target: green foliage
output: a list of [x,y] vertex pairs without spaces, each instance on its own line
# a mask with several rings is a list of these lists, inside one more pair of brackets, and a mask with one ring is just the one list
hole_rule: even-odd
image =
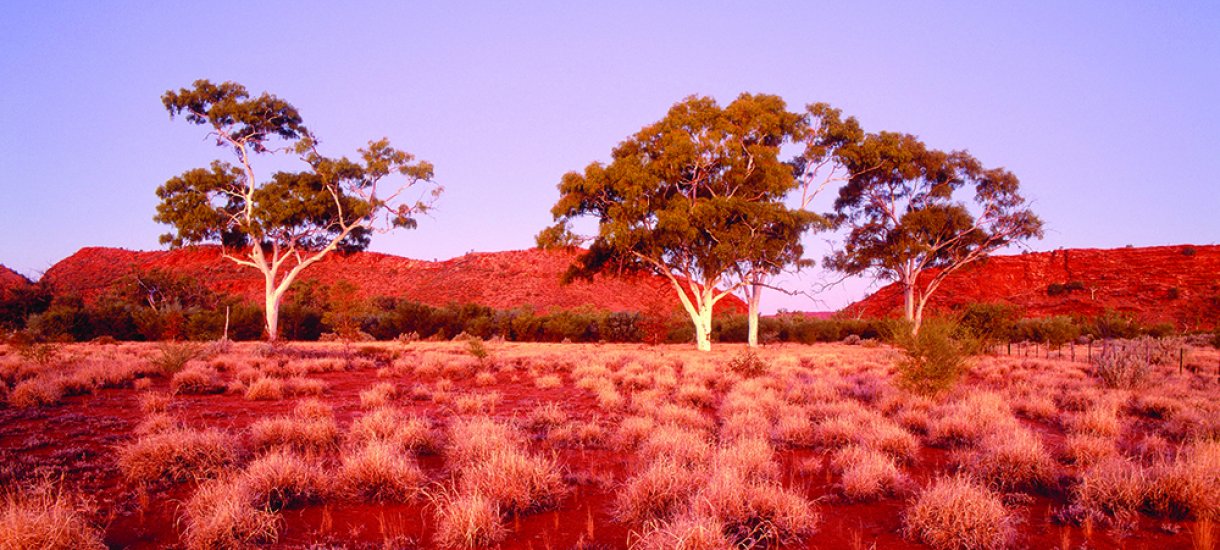
[[954,320],[946,318],[931,318],[926,320],[918,334],[912,335],[908,325],[895,324],[890,333],[890,339],[905,352],[906,356],[897,363],[899,381],[902,386],[917,393],[929,395],[941,393],[952,388],[968,370],[968,358],[978,351],[978,341],[959,326]]
[[[728,291],[718,288],[727,276],[751,273],[776,273],[802,256],[800,237],[819,217],[787,206],[783,200],[798,184],[791,165],[779,160],[780,148],[804,133],[804,118],[788,111],[778,96],[743,94],[723,109],[712,98],[692,96],[673,106],[662,120],[646,126],[613,149],[611,164],[592,163],[582,172],[565,173],[559,185],[560,198],[552,210],[556,225],[540,232],[537,243],[544,247],[569,246],[580,241],[570,231],[570,222],[587,215],[598,220],[597,234],[567,277],[588,277],[608,269],[637,269],[696,282],[703,290],[683,290],[696,310],[709,311],[716,299]],[[711,329],[694,312],[690,313],[701,338]]]
[[[357,159],[323,157],[295,107],[268,93],[252,98],[242,85],[230,82],[217,85],[201,79],[191,87],[165,93],[162,100],[171,117],[182,116],[192,124],[208,126],[218,145],[233,150],[240,167],[216,160],[207,168],[195,168],[171,179],[157,189],[158,203],[155,221],[173,226],[173,232],[163,235],[161,241],[173,246],[212,241],[235,251],[238,263],[258,270],[265,276],[267,293],[277,307],[266,308],[268,338],[278,337],[278,303],[300,272],[333,250],[344,252],[365,249],[375,226],[414,228],[417,215],[425,212],[442,189],[434,187],[429,199],[408,203],[398,201],[407,188],[432,180],[433,166],[391,146],[386,139],[370,141]],[[267,180],[258,179],[253,167],[253,156],[293,151],[307,167],[300,172],[276,172]],[[388,179],[401,180],[396,190],[379,190],[379,184]]]
[[747,378],[750,378],[766,374],[770,370],[770,365],[764,361],[751,349],[747,348],[733,356],[728,362],[727,366],[729,370]]
[[[826,267],[851,275],[872,272],[882,279],[895,280],[912,291],[907,297],[911,320],[944,277],[1006,245],[1042,236],[1042,222],[1026,206],[1025,200],[1019,193],[1019,181],[1013,173],[999,168],[988,169],[965,151],[945,152],[929,148],[914,135],[890,132],[864,133],[855,118],[842,119],[839,111],[820,107],[821,131],[816,141],[819,147],[811,150],[810,163],[831,162],[845,169],[850,179],[839,191],[831,218],[837,226],[848,229],[844,245],[825,260]],[[932,267],[938,271],[921,278],[919,274]]]
[[329,294],[329,303],[328,311],[322,315],[321,320],[325,325],[331,327],[333,332],[345,341],[360,340],[361,325],[366,305],[359,295],[359,289],[349,281],[341,280],[330,287]]
[[1092,321],[1090,333],[1101,339],[1130,339],[1138,336],[1144,331],[1138,322],[1133,316],[1110,309],[1108,309]]
[[1057,347],[1068,343],[1081,336],[1081,328],[1072,318],[1065,316],[1048,317],[1029,319],[1024,319],[1018,322],[1015,328],[1014,341],[1022,341],[1037,342]]
[[981,346],[988,347],[1003,342],[1009,341],[1016,335],[1020,310],[1016,306],[1000,303],[972,303],[965,306],[959,314],[959,322],[961,329],[977,338]]
[[0,292],[0,329],[17,330],[25,328],[27,319],[32,315],[43,312],[49,307],[52,301],[52,293],[45,283],[39,283],[23,286],[17,286]]
[[481,361],[485,360],[489,356],[489,352],[483,340],[477,337],[471,336],[465,338],[467,345],[467,350],[470,355]]
[[160,371],[167,375],[171,375],[181,371],[190,360],[194,359],[200,355],[201,349],[195,344],[184,342],[165,342],[157,346],[158,354],[151,361]]

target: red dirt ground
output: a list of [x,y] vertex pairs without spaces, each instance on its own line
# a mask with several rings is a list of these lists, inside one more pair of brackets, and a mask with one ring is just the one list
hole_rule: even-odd
[[[669,281],[657,276],[599,276],[591,282],[579,281],[564,285],[559,279],[577,255],[573,251],[527,250],[470,254],[436,263],[368,251],[346,255],[332,254],[302,273],[301,280],[315,280],[327,284],[345,280],[355,285],[364,297],[393,296],[440,307],[452,303],[475,303],[501,310],[529,306],[539,310],[587,308],[612,311],[640,311],[643,304],[661,303],[679,311],[681,307]],[[115,248],[87,247],[55,264],[43,275],[56,294],[77,294],[89,301],[133,272],[159,269],[195,278],[214,290],[260,302],[263,290],[262,276],[252,268],[238,266],[222,257],[217,246],[198,246],[166,251],[133,251]],[[733,296],[718,303],[718,311],[745,312],[745,303]]]
[[[180,484],[145,492],[124,482],[115,462],[116,448],[131,439],[131,431],[142,418],[136,390],[104,388],[91,395],[69,397],[61,405],[29,409],[0,408],[0,480],[47,474],[93,499],[110,547],[157,548],[173,545],[182,532],[178,506],[190,496],[191,487]],[[548,440],[535,440],[530,447],[536,452],[553,454],[565,470],[570,491],[556,510],[510,519],[511,534],[502,549],[572,548],[595,541],[589,548],[626,548],[632,539],[630,527],[612,520],[615,489],[630,473],[633,457],[609,447],[573,448],[551,446]],[[354,548],[431,546],[432,520],[426,501],[403,505],[371,505],[333,502],[283,511],[284,523],[276,548],[306,548],[321,542]],[[809,459],[827,460],[820,451],[787,449],[777,452],[785,484],[816,502],[822,519],[815,534],[798,548],[919,548],[900,536],[900,514],[908,504],[903,498],[889,498],[873,503],[847,503],[837,496],[830,473],[802,475],[795,465]],[[1138,530],[1122,540],[1098,528],[1087,540],[1081,528],[1052,523],[1050,508],[1063,505],[1063,494],[1034,495],[1030,502],[1014,505],[1020,520],[1018,546],[1032,548],[1054,548],[1066,541],[1091,548],[1163,549],[1189,546],[1187,528],[1175,536],[1160,530],[1161,521],[1141,516]],[[246,401],[239,395],[181,395],[174,397],[168,410],[192,428],[217,427],[241,436],[243,446],[249,449],[247,427],[259,418],[290,413],[297,400]],[[503,419],[523,418],[538,402],[555,401],[575,419],[588,420],[604,413],[590,393],[575,387],[566,374],[563,386],[539,390],[526,375],[516,382],[501,378],[493,387],[477,387],[468,380],[454,380],[453,393],[495,391],[503,394],[492,415]],[[370,366],[357,370],[311,374],[329,385],[321,399],[333,407],[341,429],[362,413],[358,393],[378,381],[390,381],[405,389],[419,381],[412,374],[380,379]],[[528,345],[555,360],[577,353],[627,352],[657,361],[687,347],[597,346]],[[949,451],[925,446],[908,472],[920,486],[947,470]],[[770,357],[819,358],[823,350],[852,354],[864,349],[830,345],[773,348]],[[1022,420],[1041,435],[1054,454],[1062,448],[1065,432],[1058,424]],[[396,405],[405,412],[426,414],[441,420],[454,413],[430,401],[397,400]],[[424,455],[420,463],[433,482],[441,482],[448,474],[441,458]],[[307,353],[336,356],[336,346],[293,344]],[[465,353],[460,344],[431,344],[457,356]],[[71,353],[93,353],[108,346],[74,345]],[[737,347],[719,346],[716,357],[729,358]],[[158,378],[151,390],[169,391],[166,378]],[[391,343],[365,349],[383,349],[383,357],[398,349]],[[513,344],[496,344],[495,352],[522,348]],[[715,408],[705,407],[705,413],[715,416]]]
[[[1179,245],[1137,248],[1099,249],[1069,249],[1009,256],[996,256],[949,276],[930,300],[929,309],[942,311],[974,302],[1003,302],[1019,306],[1027,317],[1079,314],[1092,317],[1109,309],[1131,314],[1145,323],[1169,322],[1185,329],[1211,328],[1220,320],[1220,245]],[[902,290],[894,283],[843,310],[853,316],[873,317],[891,314],[902,308]],[[1064,284],[1081,282],[1084,288],[1050,296],[1046,290],[1050,284]]]

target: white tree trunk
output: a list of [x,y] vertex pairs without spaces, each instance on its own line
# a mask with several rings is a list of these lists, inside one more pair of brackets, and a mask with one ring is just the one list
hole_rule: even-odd
[[915,302],[915,289],[913,283],[909,282],[904,283],[904,307],[905,319],[910,323],[912,336],[918,334],[918,327],[916,319]]
[[748,298],[748,346],[753,347],[758,347],[760,297],[762,286],[759,282],[752,283]]
[[700,306],[696,314],[692,315],[695,327],[697,347],[698,351],[711,351],[711,345],[712,317],[713,307],[710,300],[705,300]]
[[268,341],[275,342],[278,338],[278,318],[280,303],[280,295],[276,292],[274,287],[269,280],[266,290],[265,297],[265,312],[267,336]]

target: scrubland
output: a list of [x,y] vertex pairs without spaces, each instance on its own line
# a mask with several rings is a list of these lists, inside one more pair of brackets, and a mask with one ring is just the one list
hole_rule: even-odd
[[1085,548],[1213,548],[1220,511],[1220,358],[1215,350],[1191,349],[1187,366],[1155,365],[1137,384],[1115,389],[1090,363],[1005,356],[974,357],[965,380],[946,393],[924,396],[901,388],[895,373],[901,352],[865,341],[862,345],[766,346],[755,353],[727,344],[703,354],[682,346],[436,342],[361,344],[77,344],[31,349],[0,348],[0,548],[186,547],[595,548]]

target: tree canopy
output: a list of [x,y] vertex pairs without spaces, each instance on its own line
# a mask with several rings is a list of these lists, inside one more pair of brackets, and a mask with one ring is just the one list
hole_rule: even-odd
[[[175,229],[160,239],[171,246],[209,242],[219,243],[229,260],[259,270],[266,279],[266,306],[268,338],[276,339],[278,310],[284,294],[300,272],[334,250],[347,252],[365,249],[374,230],[416,226],[416,216],[426,211],[441,189],[435,186],[414,201],[403,200],[401,194],[420,183],[431,183],[434,168],[427,161],[416,161],[410,153],[393,148],[386,138],[369,142],[357,159],[323,157],[313,134],[305,127],[296,108],[268,92],[252,98],[243,85],[227,82],[217,85],[201,79],[191,87],[165,93],[162,100],[171,117],[181,116],[194,125],[208,126],[218,146],[232,150],[238,165],[216,160],[207,168],[196,168],[170,179],[156,190],[161,201],[154,219]],[[306,167],[299,172],[278,172],[260,182],[253,167],[255,155],[295,154]],[[391,179],[397,180],[386,193],[382,184]]]
[[836,111],[823,118],[824,133],[810,161],[834,161],[846,170],[849,179],[839,190],[831,217],[837,226],[848,229],[843,246],[826,259],[826,267],[850,274],[872,273],[880,279],[897,281],[904,289],[906,319],[912,323],[912,331],[917,333],[927,301],[947,276],[1005,246],[1042,236],[1042,223],[1019,193],[1019,178],[1004,168],[988,168],[966,151],[946,152],[929,148],[914,135],[890,132],[862,133],[854,119],[842,120]]
[[597,234],[586,239],[592,242],[570,275],[587,277],[607,269],[648,271],[668,277],[694,324],[700,349],[710,349],[711,317],[714,305],[745,282],[727,283],[726,275],[752,261],[767,270],[784,255],[799,255],[799,236],[813,221],[814,215],[785,206],[784,199],[797,185],[790,165],[780,160],[780,147],[801,133],[802,117],[787,111],[784,101],[777,96],[743,94],[723,109],[712,98],[692,96],[674,105],[662,120],[646,126],[613,149],[611,163],[593,162],[582,172],[568,172],[559,183],[561,197],[551,212],[558,223],[539,234],[540,246],[568,245],[582,241],[573,237],[570,221],[587,215],[598,220]]

